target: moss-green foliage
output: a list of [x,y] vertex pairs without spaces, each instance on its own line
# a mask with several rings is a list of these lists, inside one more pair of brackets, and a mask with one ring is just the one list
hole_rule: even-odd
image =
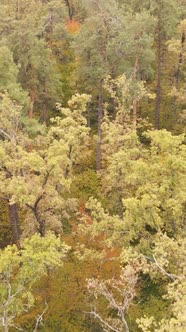
[[95,170],[91,169],[88,169],[75,176],[72,186],[72,192],[75,196],[76,197],[81,200],[85,203],[89,198],[93,196],[97,198],[100,198],[100,194],[99,187],[100,187],[99,180],[98,176]]

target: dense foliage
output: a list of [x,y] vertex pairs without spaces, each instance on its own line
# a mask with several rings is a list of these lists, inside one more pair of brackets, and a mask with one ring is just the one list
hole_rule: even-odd
[[186,155],[185,134],[186,112],[185,80],[186,76],[186,4],[185,0],[129,0],[0,0],[0,179],[0,332],[27,331],[68,332],[184,332],[186,328],[186,279],[184,259],[186,254],[185,229]]

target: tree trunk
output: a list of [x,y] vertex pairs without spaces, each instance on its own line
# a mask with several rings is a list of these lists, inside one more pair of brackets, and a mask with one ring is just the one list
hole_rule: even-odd
[[183,30],[181,40],[181,48],[178,61],[178,66],[176,74],[176,86],[177,88],[179,83],[180,77],[180,67],[182,63],[183,59],[184,46],[185,42],[185,34]]
[[17,204],[9,204],[9,202],[8,201],[8,206],[9,218],[12,231],[12,239],[14,244],[19,245],[19,243],[21,232],[19,221],[19,218],[17,210]]
[[47,115],[47,107],[45,103],[43,106],[43,108],[41,114],[41,120],[40,120],[42,124],[45,123],[46,123]]
[[45,81],[44,92],[44,103],[43,108],[41,113],[41,117],[40,119],[41,123],[45,123],[47,118],[47,102],[49,98],[48,97],[48,91],[47,86]]
[[98,105],[98,135],[97,150],[96,167],[98,172],[101,168],[101,151],[102,133],[101,127],[103,115],[103,83],[101,79],[99,87]]
[[123,196],[121,190],[119,190],[118,203],[118,215],[121,220],[123,216],[123,201],[122,203]]
[[133,130],[136,130],[137,122],[137,102],[136,98],[133,99],[132,114],[132,122]]
[[160,18],[158,18],[157,35],[157,75],[156,86],[156,90],[155,109],[155,121],[154,126],[155,124],[155,129],[159,129],[160,113],[161,94],[161,31],[160,22]]
[[19,0],[17,0],[16,3],[16,20],[19,20],[20,14],[20,5]]
[[90,129],[91,125],[90,112],[90,104],[88,104],[87,107],[87,127],[89,127]]
[[45,221],[43,220],[41,220],[39,224],[39,233],[41,236],[42,237],[46,236],[45,235]]
[[[132,121],[133,129],[136,130],[137,122],[137,101],[135,96],[133,100],[132,111]],[[138,55],[136,55],[134,67],[133,78],[135,80],[137,79],[137,75],[139,67],[139,62]]]
[[38,225],[38,231],[42,238],[43,237],[45,236],[45,221],[41,219],[38,209],[38,205],[40,201],[42,196],[39,197],[41,198],[38,198],[36,202],[34,207],[31,207],[32,210],[35,217],[36,221]]
[[[8,204],[8,208],[9,220],[12,232],[12,239],[14,244],[18,244],[16,245],[19,246],[19,243],[21,232],[19,220],[19,217],[17,209],[17,205],[16,203],[12,204],[10,204],[10,199],[11,198],[7,199]],[[6,174],[6,178],[10,178],[12,177],[11,173],[7,170]]]
[[31,120],[33,117],[33,111],[35,99],[34,97],[34,93],[32,91],[30,94],[30,101],[29,114],[28,115]]
[[74,9],[73,11],[73,6],[71,6],[69,0],[65,0],[66,5],[68,9],[68,12],[69,18],[72,22],[73,17],[73,13]]

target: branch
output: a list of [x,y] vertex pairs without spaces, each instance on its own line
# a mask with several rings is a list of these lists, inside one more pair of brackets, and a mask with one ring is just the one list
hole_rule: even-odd
[[[38,197],[35,202],[33,206],[27,203],[26,204],[27,208],[28,207],[33,211],[36,209],[39,203],[43,197],[44,193],[45,194],[44,192],[39,196]],[[55,166],[52,166],[50,170],[51,171],[47,171],[46,176],[45,175],[43,183],[42,186],[43,190],[48,181],[50,173]]]
[[93,1],[93,2],[96,6],[97,5],[99,11],[100,9],[100,12],[103,12],[103,10],[100,5],[98,1],[94,0]]
[[10,140],[12,140],[11,136],[8,134],[2,129],[0,129],[0,134],[2,134],[2,135]]
[[1,317],[2,325],[6,330],[9,327],[13,327],[20,331],[26,331],[14,324],[11,324],[11,321],[15,319],[16,315],[17,314],[10,315],[9,307],[10,307],[12,299],[16,297],[18,293],[19,293],[24,289],[20,287],[13,295],[12,292],[12,287],[10,281],[10,276],[8,273],[7,280],[5,280],[5,284],[7,285],[7,297],[5,301],[1,304],[2,310],[2,314],[3,316]]
[[[66,179],[68,177],[69,173],[69,165],[67,165],[67,166],[64,173],[64,178]],[[69,146],[68,158],[71,162],[72,147],[72,145]]]
[[100,287],[98,288],[98,292],[107,299],[111,307],[117,309],[119,312],[120,306],[121,305],[118,305],[113,296],[113,294],[111,294],[105,285],[99,285]]
[[129,328],[126,320],[123,313],[121,315],[121,319],[123,323],[123,324],[125,327],[126,332],[129,332]]
[[46,175],[44,179],[44,181],[42,185],[42,188],[44,188],[48,181],[48,180],[50,173],[54,167],[53,165],[50,171],[47,171]]
[[35,327],[33,331],[33,332],[37,332],[37,329],[40,324],[44,325],[42,324],[43,318],[43,317],[45,313],[48,309],[48,305],[46,301],[45,306],[45,307],[42,313],[40,314],[38,314],[36,321]]
[[34,205],[33,209],[35,210],[37,207],[39,203],[43,197],[43,194],[42,194],[39,196],[38,197],[35,202]]
[[20,331],[24,332],[27,331],[22,328],[16,325],[12,324],[10,324],[9,327],[12,327],[18,330],[19,331]]
[[0,200],[4,200],[9,201],[9,198],[8,197],[4,197],[0,196]]
[[104,320],[101,318],[101,316],[94,311],[90,311],[92,312],[86,312],[89,314],[94,316],[94,317],[99,319],[101,323],[105,325],[105,327],[109,328],[111,331],[116,332],[121,332],[117,329],[116,329],[109,324]]
[[172,280],[174,281],[174,280],[178,278],[177,276],[169,273],[165,271],[165,269],[161,266],[159,264],[156,259],[154,255],[153,254],[153,258],[156,265],[162,272],[162,273]]

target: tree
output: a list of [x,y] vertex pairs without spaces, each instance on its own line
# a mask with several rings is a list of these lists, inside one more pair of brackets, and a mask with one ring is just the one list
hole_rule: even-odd
[[[34,31],[34,27],[32,23],[27,20],[27,22],[23,21],[19,29],[13,33],[12,37],[11,35],[12,40],[16,40],[12,46],[14,57],[15,62],[19,64],[19,80],[23,88],[28,92],[30,99],[29,113],[29,117],[32,118],[33,114],[34,106],[36,102],[40,103],[43,98],[44,100],[44,107],[46,107],[48,98],[54,98],[58,90],[58,98],[62,99],[61,98],[60,83],[59,73],[57,71],[57,66],[54,59],[52,59],[52,54],[45,41],[43,38],[39,38],[35,35]],[[41,115],[42,122],[46,121],[47,116],[46,109]]]
[[176,24],[178,19],[177,6],[177,1],[168,1],[158,1],[152,2],[153,13],[157,20],[155,39],[156,47],[156,89],[155,112],[155,122],[154,124],[156,129],[159,129],[160,119],[161,93],[162,94],[161,88],[162,74],[162,70],[164,61],[164,57],[166,50],[166,44],[167,40],[171,37],[173,33],[175,33]]
[[11,98],[15,100],[19,103],[24,106],[28,106],[28,99],[27,94],[21,87],[20,83],[18,83],[18,69],[14,62],[12,53],[9,49],[5,42],[4,46],[2,41],[0,48],[0,68],[1,74],[0,91],[3,92],[6,90],[9,94]]
[[[126,12],[125,9],[119,6],[116,0],[104,1],[98,0],[86,3],[87,17],[84,21],[75,41],[76,47],[76,53],[78,58],[77,71],[82,79],[86,82],[86,87],[96,99],[98,132],[97,153],[97,170],[101,169],[101,155],[102,133],[101,126],[103,115],[104,92],[103,87],[104,79],[109,75],[114,78],[126,71],[126,75],[133,78],[134,82],[138,80],[138,74],[144,70],[145,66],[139,69],[144,60],[149,63],[153,60],[151,50],[152,42],[153,18],[145,11],[138,14],[132,14],[130,11]],[[133,118],[134,128],[136,125],[136,106],[133,105]]]
[[179,24],[177,28],[178,32],[177,38],[172,38],[168,43],[168,50],[174,65],[174,68],[171,67],[174,77],[174,82],[170,94],[169,94],[172,99],[176,105],[174,111],[174,118],[177,122],[177,126],[174,125],[174,130],[180,130],[180,126],[182,131],[184,131],[185,120],[185,116],[184,112],[186,99],[184,91],[186,86],[185,81],[185,71],[186,55],[185,46],[186,24],[186,20],[182,20]]
[[[31,1],[22,2],[18,1],[16,6],[12,4],[2,5],[2,8],[5,12],[5,19],[2,23],[2,35],[6,40],[8,46],[12,53],[13,59],[18,69],[18,80],[24,90],[26,90],[29,96],[30,102],[28,115],[32,118],[34,109],[41,111],[40,114],[41,122],[45,122],[47,118],[47,110],[49,106],[52,107],[55,102],[60,102],[62,95],[62,85],[59,68],[49,46],[49,35],[52,35],[53,31],[59,28],[59,21],[63,30],[64,30],[64,6],[57,0],[47,2],[33,0]],[[11,28],[7,30],[7,19],[11,25]]]
[[129,332],[129,328],[125,317],[128,309],[135,295],[135,288],[137,281],[137,275],[135,269],[130,266],[126,266],[126,267],[122,269],[120,276],[117,278],[113,278],[109,280],[100,281],[93,278],[88,280],[87,286],[90,293],[92,293],[98,302],[99,297],[103,297],[108,303],[108,308],[113,311],[113,315],[110,311],[109,319],[108,317],[104,318],[98,313],[96,308],[92,304],[92,310],[88,313],[100,322],[101,326],[103,326],[104,331],[110,332],[112,331],[117,332],[124,331]]
[[155,332],[159,331],[164,332],[172,331],[180,332],[184,331],[186,326],[185,311],[185,278],[183,258],[185,254],[185,239],[181,238],[173,239],[168,238],[166,234],[158,234],[154,251],[153,259],[149,264],[149,268],[148,268],[151,272],[152,278],[156,278],[156,283],[158,278],[157,275],[159,274],[165,276],[163,278],[167,280],[166,293],[162,296],[170,303],[168,312],[164,314],[164,318],[159,321],[152,316],[150,317],[145,317],[138,319],[138,325],[142,331],[147,332],[154,330]]
[[[64,114],[63,118],[57,117],[51,120],[53,124],[45,135],[40,135],[31,141],[23,128],[21,121],[21,109],[16,105],[5,95],[1,108],[1,133],[3,137],[1,141],[1,196],[8,200],[10,207],[18,204],[27,214],[26,222],[28,227],[27,231],[37,231],[44,237],[47,226],[59,231],[61,228],[61,217],[64,214],[68,205],[70,211],[74,209],[76,204],[68,195],[72,178],[74,164],[79,163],[86,150],[88,143],[88,136],[89,130],[86,125],[86,120],[83,115],[86,110],[86,104],[89,99],[88,95],[76,95],[69,102],[69,108],[62,108],[58,105],[59,110]],[[17,229],[18,225],[18,221],[10,218],[13,223],[13,227],[16,227],[16,233],[13,232],[15,241],[20,238],[20,233]],[[30,149],[30,143],[32,143],[32,149]]]
[[[108,92],[117,105],[115,118],[111,119],[107,110],[106,109],[102,124],[102,153],[103,165],[107,166],[102,169],[102,183],[105,190],[104,194],[108,195],[112,198],[110,202],[110,206],[121,215],[123,210],[122,198],[128,194],[128,186],[125,186],[122,179],[125,179],[126,172],[128,172],[129,164],[136,163],[137,158],[141,145],[138,139],[137,133],[132,118],[132,124],[130,120],[131,114],[130,115],[131,106],[134,100],[139,104],[144,98],[149,99],[154,98],[153,94],[150,94],[143,81],[139,82],[134,82],[132,77],[128,79],[124,74],[114,80],[108,77],[105,81],[104,87]],[[115,177],[114,181],[111,186],[110,166]],[[125,150],[125,154],[122,158],[122,150]],[[123,170],[121,170],[119,166],[121,163]],[[141,126],[139,122],[137,128]],[[111,188],[114,188],[113,192]]]
[[[185,150],[185,136],[178,134],[184,131],[185,115],[185,0],[143,0],[139,1],[133,0],[0,0],[1,19],[0,24],[0,200],[0,215],[1,229],[6,225],[0,237],[5,250],[0,252],[0,330],[58,331],[63,330],[72,332],[93,331],[183,332],[185,328],[184,306],[185,280],[184,272],[185,240],[185,171],[186,167]],[[67,248],[49,231],[56,233],[72,247],[62,267],[60,257],[65,255]],[[149,116],[158,128],[164,127],[170,130],[153,130],[145,116]],[[15,246],[6,246],[13,242]]]
[[8,332],[11,327],[21,330],[15,321],[17,317],[26,312],[33,306],[35,300],[32,291],[34,284],[41,276],[46,275],[48,270],[61,266],[64,258],[69,248],[69,247],[62,243],[59,238],[57,238],[52,234],[48,234],[45,238],[41,238],[38,234],[29,239],[25,239],[21,245],[20,251],[16,246],[8,246],[3,250],[0,251],[0,327],[4,332]]
[[[145,135],[150,141],[150,146],[148,150],[140,143],[135,133],[128,132],[120,137],[123,140],[114,141],[115,146],[118,146],[118,150],[112,154],[107,158],[107,166],[103,174],[105,179],[103,183],[106,190],[107,196],[110,192],[111,207],[112,205],[112,198],[121,194],[120,202],[123,209],[121,215],[125,226],[125,230],[132,241],[133,236],[140,241],[143,232],[148,233],[148,227],[156,230],[163,229],[172,234],[180,234],[180,230],[183,226],[184,204],[184,196],[181,187],[186,185],[183,181],[185,162],[184,152],[183,135],[177,136],[173,136],[164,130],[146,133]],[[110,131],[107,130],[109,139],[107,147],[117,135],[112,135],[111,130],[116,129],[110,125]],[[115,151],[111,145],[111,150]],[[113,202],[115,207],[115,200]]]
[[8,155],[12,154],[12,157],[16,155],[17,152],[16,149],[18,141],[24,141],[23,134],[19,134],[20,132],[20,115],[21,115],[20,111],[21,107],[16,106],[16,104],[10,101],[7,95],[1,95],[0,118],[1,116],[0,135],[1,138],[0,143],[0,156],[1,154],[0,171],[1,169],[0,176],[2,185],[1,188],[1,199],[6,200],[8,204],[9,218],[12,231],[12,236],[14,244],[19,242],[21,230],[20,229],[19,217],[17,209],[17,203],[10,204],[11,194],[4,192],[3,184],[3,180],[10,181],[12,174],[12,169],[6,165]]
[[[184,135],[174,136],[164,130],[160,131],[150,131],[144,134],[148,139],[145,143],[139,142],[135,132],[127,132],[116,139],[116,131],[113,135],[114,142],[108,151],[109,155],[106,161],[105,170],[102,174],[105,179],[103,183],[109,202],[110,211],[106,211],[97,200],[90,199],[85,206],[92,221],[84,230],[95,236],[101,234],[103,243],[112,248],[120,248],[122,252],[120,256],[121,264],[125,271],[126,266],[133,267],[139,266],[137,277],[138,281],[136,285],[137,298],[133,301],[142,301],[147,287],[145,280],[155,285],[166,303],[167,309],[164,309],[162,322],[158,324],[158,313],[156,312],[153,319],[156,323],[152,325],[155,330],[162,329],[166,326],[165,332],[170,328],[184,327],[185,321],[183,315],[184,309],[183,305],[184,301],[183,294],[181,290],[184,285],[183,255],[184,237],[185,207],[185,146],[183,142]],[[109,312],[104,315],[103,309],[96,311],[92,309],[91,314],[102,322],[106,330],[111,331],[116,325],[110,324],[110,329],[103,322],[112,323]],[[105,288],[105,280],[98,280],[93,288],[94,293],[101,288],[100,293],[107,299]],[[148,317],[153,312],[153,308],[149,306],[149,299],[147,298],[144,303],[148,308]],[[115,208],[118,195],[122,206],[122,211]],[[170,310],[175,310],[174,318],[170,321]],[[116,295],[113,291],[108,297],[114,301]],[[107,132],[110,138],[111,130],[116,128],[110,126]],[[100,301],[97,297],[97,305],[100,309]],[[178,293],[178,298],[173,296],[174,292]],[[117,278],[116,286],[120,284]],[[109,292],[112,287],[109,283]],[[143,306],[143,315],[146,310]],[[171,306],[169,299],[173,301]],[[117,152],[114,152],[114,145]],[[119,326],[118,330],[123,331]],[[162,297],[159,295],[158,301]],[[147,318],[144,322],[149,322]],[[179,307],[181,311],[179,316]]]

